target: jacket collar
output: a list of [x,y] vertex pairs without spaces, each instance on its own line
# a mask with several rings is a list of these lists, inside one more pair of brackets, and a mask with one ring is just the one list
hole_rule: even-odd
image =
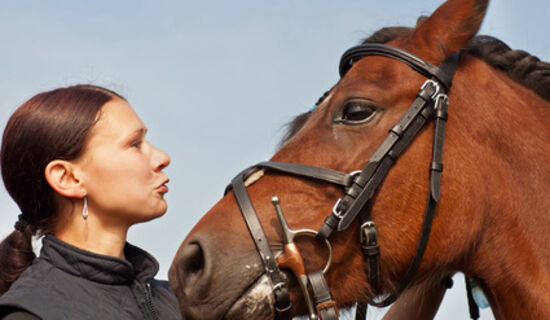
[[46,260],[58,268],[68,273],[96,282],[107,284],[120,284],[133,282],[135,280],[143,282],[154,277],[158,271],[159,267],[158,262],[147,252],[139,248],[128,243],[125,244],[124,252],[126,259],[93,253],[76,247],[66,243],[50,235],[46,235],[43,240],[43,245],[41,250],[40,259]]

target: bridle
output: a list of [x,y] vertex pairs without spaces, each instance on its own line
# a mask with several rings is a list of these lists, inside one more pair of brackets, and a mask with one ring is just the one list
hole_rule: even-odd
[[[273,162],[261,162],[243,171],[236,176],[226,190],[226,194],[232,189],[244,219],[264,265],[266,275],[270,278],[275,299],[275,308],[278,319],[289,319],[291,305],[287,286],[280,268],[290,269],[297,278],[307,303],[311,319],[317,319],[317,313],[322,320],[338,319],[338,312],[323,275],[327,272],[331,262],[332,252],[328,239],[333,232],[346,230],[358,215],[360,219],[360,243],[366,263],[369,284],[375,295],[380,294],[379,263],[380,250],[376,225],[372,220],[370,200],[399,156],[412,141],[425,124],[432,118],[434,122],[434,131],[429,189],[422,227],[415,254],[396,290],[381,301],[366,301],[370,305],[385,306],[391,304],[408,285],[417,271],[426,248],[435,211],[435,207],[440,198],[441,173],[443,169],[442,160],[442,153],[448,104],[449,100],[446,94],[451,86],[451,81],[457,66],[459,58],[459,52],[453,54],[437,67],[401,49],[384,44],[370,44],[358,45],[346,51],[342,57],[338,68],[342,79],[354,63],[367,56],[383,56],[403,62],[428,79],[421,87],[415,99],[402,117],[372,155],[364,169],[349,174],[329,169],[300,164]],[[328,215],[319,231],[306,229],[294,231],[288,228],[277,197],[272,201],[283,229],[284,241],[284,251],[279,257],[275,258],[246,189],[245,180],[262,170],[271,171],[327,182],[345,188],[345,195],[335,203],[332,213]],[[301,235],[312,235],[326,244],[329,252],[328,261],[325,269],[306,274],[301,256],[294,242],[294,238]],[[311,300],[308,285],[312,287],[315,303]],[[366,302],[357,302],[366,308]]]
[[[380,253],[376,224],[371,220],[370,200],[391,167],[429,119],[434,118],[434,132],[429,191],[420,237],[414,256],[398,286],[397,291],[380,302],[368,301],[371,305],[384,306],[391,304],[406,287],[412,279],[418,268],[428,242],[436,204],[439,200],[442,168],[442,152],[448,103],[447,91],[451,88],[451,81],[459,59],[459,53],[454,53],[437,68],[431,64],[401,49],[383,44],[364,44],[352,48],[345,52],[341,59],[339,70],[342,79],[355,62],[366,56],[384,56],[403,62],[429,79],[423,84],[411,105],[370,158],[364,169],[350,174],[329,169],[299,164],[272,162],[262,162],[239,173],[231,182],[226,191],[232,190],[247,226],[264,265],[266,274],[272,282],[277,319],[289,319],[291,305],[287,286],[280,268],[285,267],[291,269],[297,278],[307,303],[311,319],[317,318],[307,287],[308,281],[314,293],[317,312],[322,319],[338,319],[338,310],[321,271],[312,272],[306,279],[302,258],[293,241],[293,237],[287,237],[291,231],[286,224],[277,199],[273,201],[285,236],[285,250],[279,258],[275,258],[246,189],[245,180],[259,170],[271,170],[286,174],[323,181],[345,187],[345,195],[336,202],[331,214],[327,216],[321,229],[317,232],[310,230],[320,240],[324,241],[331,252],[328,239],[334,230],[345,231],[356,217],[360,215],[360,241],[363,254],[368,266],[367,271],[369,284],[375,294],[379,294],[379,257]],[[330,253],[325,272],[330,264]]]

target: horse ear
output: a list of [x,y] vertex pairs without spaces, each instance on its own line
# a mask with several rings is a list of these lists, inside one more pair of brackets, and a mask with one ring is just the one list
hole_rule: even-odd
[[418,20],[416,29],[412,36],[412,41],[417,48],[419,44],[428,52],[433,63],[438,63],[442,61],[453,52],[462,49],[468,42],[478,31],[487,9],[489,0],[448,0],[442,5],[428,18],[422,17]]

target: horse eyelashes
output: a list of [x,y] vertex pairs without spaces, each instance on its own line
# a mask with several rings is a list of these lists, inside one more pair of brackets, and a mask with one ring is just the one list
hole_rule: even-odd
[[348,102],[344,107],[341,115],[338,120],[342,123],[347,124],[359,124],[364,123],[370,120],[374,115],[377,109],[376,107],[366,103],[362,102]]

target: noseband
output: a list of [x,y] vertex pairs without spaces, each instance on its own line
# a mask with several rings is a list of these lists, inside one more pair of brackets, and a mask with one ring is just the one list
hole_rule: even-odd
[[[290,269],[297,278],[307,303],[311,319],[317,319],[317,313],[322,320],[337,319],[338,311],[332,298],[324,276],[330,266],[332,251],[328,240],[333,231],[345,231],[358,215],[360,219],[360,243],[367,266],[368,282],[375,296],[380,293],[379,266],[380,252],[376,224],[371,220],[370,200],[399,156],[412,141],[427,121],[434,119],[434,131],[429,191],[422,227],[415,254],[398,286],[397,291],[391,294],[381,301],[368,300],[368,304],[379,306],[386,306],[394,302],[411,281],[417,271],[426,248],[434,215],[435,207],[440,197],[440,188],[442,168],[442,152],[448,103],[447,95],[459,58],[459,52],[453,54],[438,67],[431,64],[401,49],[383,44],[365,44],[348,49],[342,56],[339,69],[342,79],[354,63],[367,56],[383,56],[403,62],[429,79],[421,87],[416,97],[409,108],[369,159],[364,169],[349,174],[329,169],[299,164],[272,162],[262,162],[239,173],[231,182],[226,192],[232,189],[237,202],[264,265],[266,274],[272,282],[277,319],[289,319],[291,305],[287,286],[280,268]],[[277,172],[322,181],[341,186],[345,189],[345,195],[335,203],[332,213],[328,215],[319,231],[309,230],[291,230],[287,225],[279,205],[279,198],[272,200],[283,230],[284,240],[284,251],[279,257],[275,258],[254,208],[246,190],[245,181],[260,170]],[[294,243],[294,237],[303,234],[314,235],[317,239],[325,243],[329,252],[327,265],[323,271],[317,271],[306,275],[301,255]],[[312,288],[316,307],[314,311],[308,288],[308,283]]]

